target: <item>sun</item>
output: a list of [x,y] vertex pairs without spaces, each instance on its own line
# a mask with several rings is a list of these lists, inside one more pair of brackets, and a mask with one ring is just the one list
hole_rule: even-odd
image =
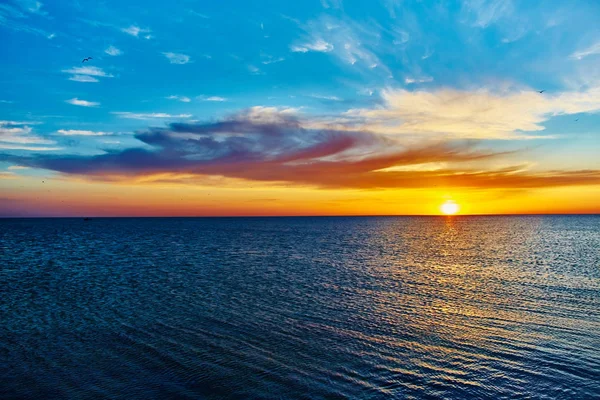
[[451,200],[447,200],[444,204],[442,204],[440,208],[443,214],[450,215],[452,215],[456,214],[459,210],[459,205],[455,203],[455,202]]

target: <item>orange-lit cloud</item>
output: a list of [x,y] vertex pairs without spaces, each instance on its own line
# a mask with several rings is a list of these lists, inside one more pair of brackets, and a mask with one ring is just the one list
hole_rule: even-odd
[[[255,108],[221,121],[206,123],[172,123],[166,128],[151,128],[136,134],[136,138],[147,146],[91,156],[65,155],[2,156],[2,159],[19,165],[56,171],[67,175],[88,177],[93,179],[192,183],[210,176],[217,176],[267,182],[284,182],[326,188],[417,188],[443,186],[470,188],[530,188],[600,184],[600,170],[558,171],[530,171],[523,165],[501,168],[488,166],[490,161],[508,154],[483,150],[471,142],[457,141],[436,142],[426,141],[418,145],[405,146],[396,138],[363,130],[306,128],[306,123],[296,117],[293,110]],[[436,168],[422,168],[423,165],[436,165]]]

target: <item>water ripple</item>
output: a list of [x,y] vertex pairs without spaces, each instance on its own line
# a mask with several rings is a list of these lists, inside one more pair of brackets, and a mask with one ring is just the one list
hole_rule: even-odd
[[0,398],[143,398],[147,399],[298,398],[322,399],[349,398],[525,398],[582,399],[600,396],[600,220],[597,216],[550,217],[350,218],[95,219],[87,222],[77,219],[0,219]]

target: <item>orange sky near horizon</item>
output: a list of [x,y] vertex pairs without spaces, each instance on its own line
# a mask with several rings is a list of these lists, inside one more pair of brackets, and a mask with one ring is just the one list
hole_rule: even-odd
[[57,177],[44,178],[30,176],[1,180],[2,217],[19,216],[253,216],[304,215],[441,215],[440,206],[449,199],[460,205],[459,215],[486,214],[589,214],[600,213],[600,185],[559,187],[528,189],[480,189],[448,188],[396,189],[324,189],[291,185],[280,185],[228,179],[225,186],[207,185],[193,185],[177,183],[135,183],[91,181]]

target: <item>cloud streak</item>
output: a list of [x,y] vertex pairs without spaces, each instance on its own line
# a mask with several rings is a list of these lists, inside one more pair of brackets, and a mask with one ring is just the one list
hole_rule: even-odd
[[78,106],[87,107],[97,107],[101,104],[97,102],[95,102],[83,100],[77,98],[74,98],[64,101],[69,104]]
[[55,144],[55,141],[38,136],[34,134],[30,123],[18,121],[0,121],[0,149],[13,150],[22,150],[45,151],[57,150],[60,148],[41,146],[37,145],[44,145]]
[[223,102],[227,101],[227,98],[222,97],[218,96],[198,96],[198,100],[199,99],[203,101],[216,102]]
[[599,41],[584,49],[574,52],[570,57],[575,59],[580,60],[586,57],[594,55],[600,55],[600,39]]
[[145,120],[158,119],[179,119],[190,118],[193,116],[190,114],[179,114],[157,113],[144,113],[122,112],[111,112],[111,114],[116,115],[122,118],[131,119]]
[[[137,133],[135,137],[146,145],[94,156],[63,155],[59,156],[37,155],[32,157],[4,156],[0,159],[24,166],[47,169],[67,174],[87,176],[92,179],[125,180],[144,177],[146,181],[171,179],[176,182],[180,176],[200,178],[207,176],[219,176],[249,180],[307,185],[325,188],[350,188],[361,189],[443,187],[484,188],[534,188],[556,186],[600,184],[600,170],[530,172],[521,165],[504,168],[486,168],[481,165],[507,154],[482,150],[472,143],[458,142],[429,142],[407,146],[390,137],[362,130],[311,129],[291,111],[260,107],[255,107],[223,120],[204,123],[172,123],[164,128],[151,128]],[[435,168],[421,168],[425,163],[440,166]]]
[[106,78],[110,78],[114,77],[112,74],[106,73],[103,69],[98,67],[85,66],[83,67],[75,67],[68,69],[62,70],[63,73],[72,74],[69,80],[80,82],[85,82],[92,83],[99,82],[98,77]]
[[112,132],[91,131],[89,130],[66,130],[62,129],[57,131],[60,135],[67,136],[101,136],[112,135]]
[[391,72],[376,53],[390,53],[392,49],[383,45],[381,28],[377,23],[361,24],[347,18],[341,18],[337,19],[329,16],[324,16],[318,19],[310,21],[302,27],[305,32],[301,41],[295,43],[290,46],[290,51],[299,53],[320,52],[330,54],[343,65],[364,72],[380,74],[387,78],[391,77]]
[[117,56],[123,54],[123,52],[119,49],[112,45],[105,49],[105,53],[111,56]]
[[78,82],[93,83],[99,82],[99,80],[91,76],[83,75],[74,75],[69,78],[69,80],[70,80]]
[[185,54],[169,52],[163,52],[162,54],[168,59],[171,64],[177,64],[181,65],[186,64],[190,62],[190,56]]
[[185,96],[171,95],[172,96],[168,96],[167,99],[171,100],[175,100],[186,103],[192,102],[190,98]]
[[310,51],[319,52],[329,52],[333,50],[334,46],[326,41],[322,39],[317,39],[312,42],[302,44],[298,45],[294,45],[290,48],[292,52],[298,52],[305,53]]
[[[134,25],[132,25],[126,28],[122,28],[121,31],[135,37],[139,37],[140,34],[149,33],[151,32],[150,29],[146,29],[140,28],[141,27]],[[148,39],[150,35],[146,35],[145,38]]]

